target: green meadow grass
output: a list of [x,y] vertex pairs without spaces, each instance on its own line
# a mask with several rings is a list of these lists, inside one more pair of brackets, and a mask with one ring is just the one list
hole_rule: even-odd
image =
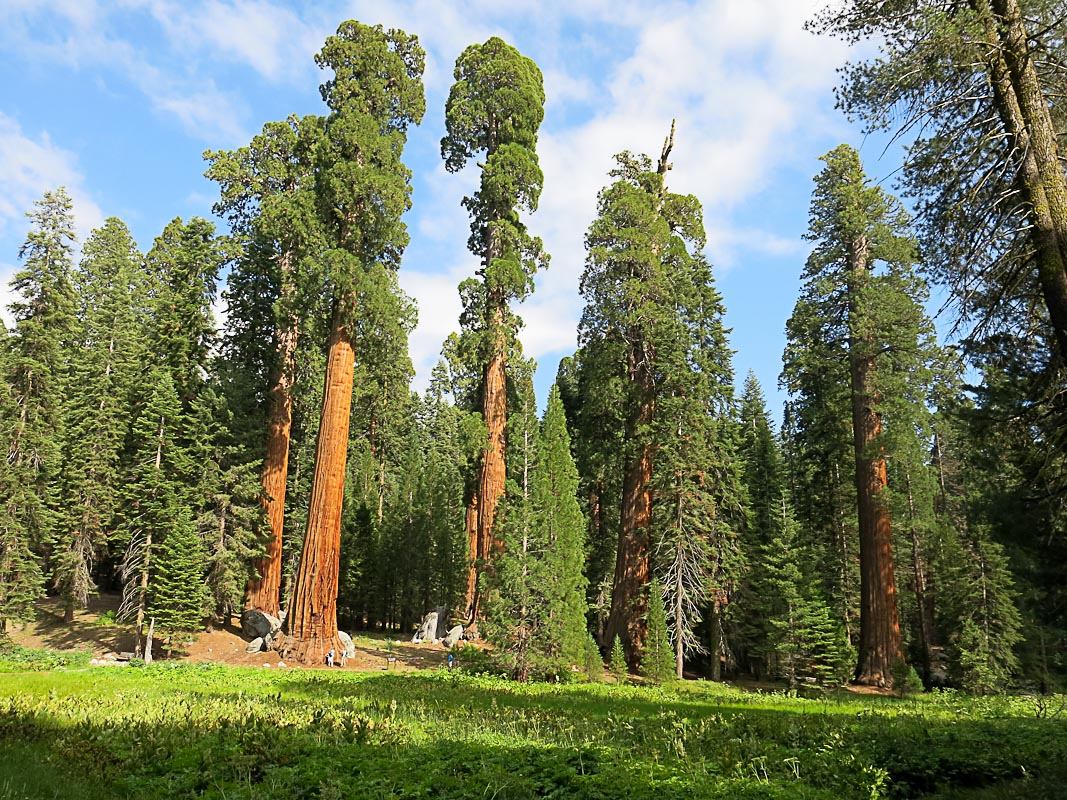
[[1049,718],[1048,706],[1027,698],[969,698],[952,692],[905,699],[841,695],[817,699],[745,692],[720,684],[694,682],[663,688],[595,684],[529,685],[447,671],[381,674],[169,664],[140,668],[84,668],[73,665],[34,673],[12,663],[0,675],[0,798],[76,797],[155,798],[592,798],[794,798],[812,800],[925,797],[983,799],[1056,797],[1067,776],[1067,718]]

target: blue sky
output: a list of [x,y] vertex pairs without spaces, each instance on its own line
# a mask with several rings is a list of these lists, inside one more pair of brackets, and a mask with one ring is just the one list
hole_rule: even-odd
[[0,204],[0,301],[10,301],[6,288],[28,227],[24,214],[45,190],[65,184],[74,198],[80,237],[113,214],[126,221],[144,251],[172,217],[209,216],[217,188],[203,177],[202,151],[244,145],[265,122],[322,110],[313,55],[341,21],[349,18],[415,33],[427,51],[427,113],[423,125],[411,132],[405,159],[414,173],[413,208],[407,218],[412,240],[400,274],[402,287],[418,302],[420,320],[410,346],[422,389],[445,336],[456,327],[460,307],[456,287],[477,265],[465,249],[469,225],[460,201],[478,180],[473,167],[455,176],[445,173],[438,149],[454,58],[468,45],[497,34],[535,60],[544,73],[547,103],[538,149],[546,180],[539,210],[528,220],[532,233],[542,236],[553,260],[522,309],[524,347],[538,362],[537,389],[543,403],[560,357],[572,353],[582,302],[577,290],[584,259],[582,241],[615,153],[625,149],[657,155],[673,118],[678,120],[670,189],[695,194],[704,205],[709,255],[726,305],[738,382],[754,369],[778,418],[782,399],[776,388],[787,318],[792,310],[808,245],[803,241],[812,177],[821,167],[818,157],[843,141],[859,148],[871,176],[879,180],[899,165],[833,109],[834,72],[849,56],[844,44],[805,33],[802,23],[824,4],[822,0],[708,0],[652,3],[615,0],[317,2],[312,4],[246,0],[3,0],[0,11]]

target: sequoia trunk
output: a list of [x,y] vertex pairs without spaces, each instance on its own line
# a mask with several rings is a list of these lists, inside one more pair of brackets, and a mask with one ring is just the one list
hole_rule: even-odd
[[[653,449],[650,443],[641,443],[625,465],[619,538],[614,576],[611,608],[605,632],[605,641],[610,644],[618,635],[623,645],[629,665],[635,669],[639,664],[647,630],[646,615],[648,603],[647,589],[651,576],[651,519],[652,501],[650,487],[653,470]],[[654,404],[650,391],[646,393],[628,427],[627,438],[633,441],[653,422]],[[638,378],[648,375],[642,367]]]
[[[859,656],[855,681],[860,684],[888,686],[892,684],[892,666],[903,659],[896,595],[890,519],[884,493],[887,484],[886,461],[881,451],[872,452],[881,431],[881,416],[874,407],[875,398],[872,389],[873,367],[873,343],[857,335],[854,327],[849,343],[852,410],[860,550],[861,600]],[[869,256],[866,236],[858,236],[850,245],[849,313],[852,320],[857,318],[858,294],[866,278]]]
[[495,517],[499,502],[505,491],[506,474],[505,461],[505,436],[507,419],[506,366],[506,344],[503,333],[504,313],[501,299],[493,310],[495,337],[493,350],[483,376],[482,414],[487,430],[487,443],[480,462],[476,488],[468,507],[466,523],[471,562],[469,569],[466,602],[469,622],[474,626],[479,615],[480,595],[477,583],[480,572],[493,556],[503,550],[503,541],[495,535]]
[[[271,373],[267,427],[267,447],[261,477],[263,490],[262,503],[266,510],[270,533],[266,556],[256,562],[255,567],[260,577],[250,579],[246,586],[246,609],[256,609],[277,617],[280,610],[280,590],[282,566],[282,545],[292,412],[292,387],[295,369],[295,356],[297,341],[297,323],[295,318],[289,317],[286,325],[278,327],[276,335],[276,353],[278,357],[278,368]],[[281,264],[282,280],[288,282],[289,258],[284,256]],[[283,301],[293,291],[283,289]]]
[[324,663],[328,650],[339,650],[336,609],[338,585],[341,518],[353,382],[354,356],[350,331],[345,321],[349,311],[343,302],[338,302],[334,309],[327,359],[324,394],[306,533],[298,572],[295,580],[292,604],[286,619],[286,631],[289,637],[283,648],[289,657],[306,664]]

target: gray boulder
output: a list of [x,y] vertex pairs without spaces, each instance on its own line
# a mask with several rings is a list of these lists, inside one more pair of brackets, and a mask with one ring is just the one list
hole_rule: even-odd
[[241,617],[242,634],[246,639],[263,638],[275,634],[281,629],[282,620],[254,609],[244,611]]
[[438,613],[434,611],[427,613],[412,639],[412,643],[420,643],[426,641],[437,641]]
[[347,658],[353,658],[355,655],[355,649],[353,641],[349,634],[342,631],[338,631],[338,636],[344,648],[344,653]]
[[442,644],[446,649],[451,648],[461,639],[464,630],[462,625],[457,625],[448,631],[446,635],[442,640]]
[[246,647],[246,652],[251,653],[260,653],[264,648],[264,639],[261,637],[257,637],[250,642]]

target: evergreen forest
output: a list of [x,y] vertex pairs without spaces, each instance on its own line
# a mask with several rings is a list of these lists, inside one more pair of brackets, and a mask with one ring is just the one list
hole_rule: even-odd
[[[419,311],[397,282],[410,239],[411,171],[403,159],[409,132],[428,112],[423,82],[427,59],[416,33],[345,21],[314,56],[322,75],[320,112],[268,121],[244,147],[206,151],[203,169],[217,191],[213,219],[176,217],[147,244],[115,216],[77,242],[71,196],[59,185],[32,205],[0,355],[0,634],[33,619],[42,597],[58,600],[68,621],[98,593],[121,596],[116,621],[135,632],[139,657],[151,640],[177,658],[191,637],[253,609],[281,621],[271,646],[289,664],[322,665],[361,631],[407,640],[433,609],[464,629],[459,658],[519,682],[609,680],[614,682],[747,681],[801,692],[851,684],[900,693],[953,688],[975,695],[1061,692],[1067,681],[1067,138],[1065,8],[1053,0],[923,0],[911,4],[848,0],[808,22],[817,35],[881,43],[878,55],[842,67],[837,102],[856,126],[908,142],[893,185],[870,181],[856,149],[844,144],[824,154],[812,183],[800,294],[788,319],[779,383],[787,398],[780,422],[755,374],[736,375],[724,299],[705,251],[709,227],[697,197],[671,191],[672,157],[684,131],[664,130],[661,149],[616,153],[587,225],[576,352],[561,362],[546,403],[534,395],[536,367],[520,345],[523,305],[551,258],[539,236],[537,206],[545,181],[537,151],[547,96],[540,67],[498,36],[469,46],[456,57],[439,153],[448,179],[476,175],[463,205],[476,273],[457,287],[463,307],[424,392],[414,392],[409,342]],[[938,337],[929,309],[932,290],[943,293],[959,321],[953,338]],[[389,731],[385,698],[371,738]]]

